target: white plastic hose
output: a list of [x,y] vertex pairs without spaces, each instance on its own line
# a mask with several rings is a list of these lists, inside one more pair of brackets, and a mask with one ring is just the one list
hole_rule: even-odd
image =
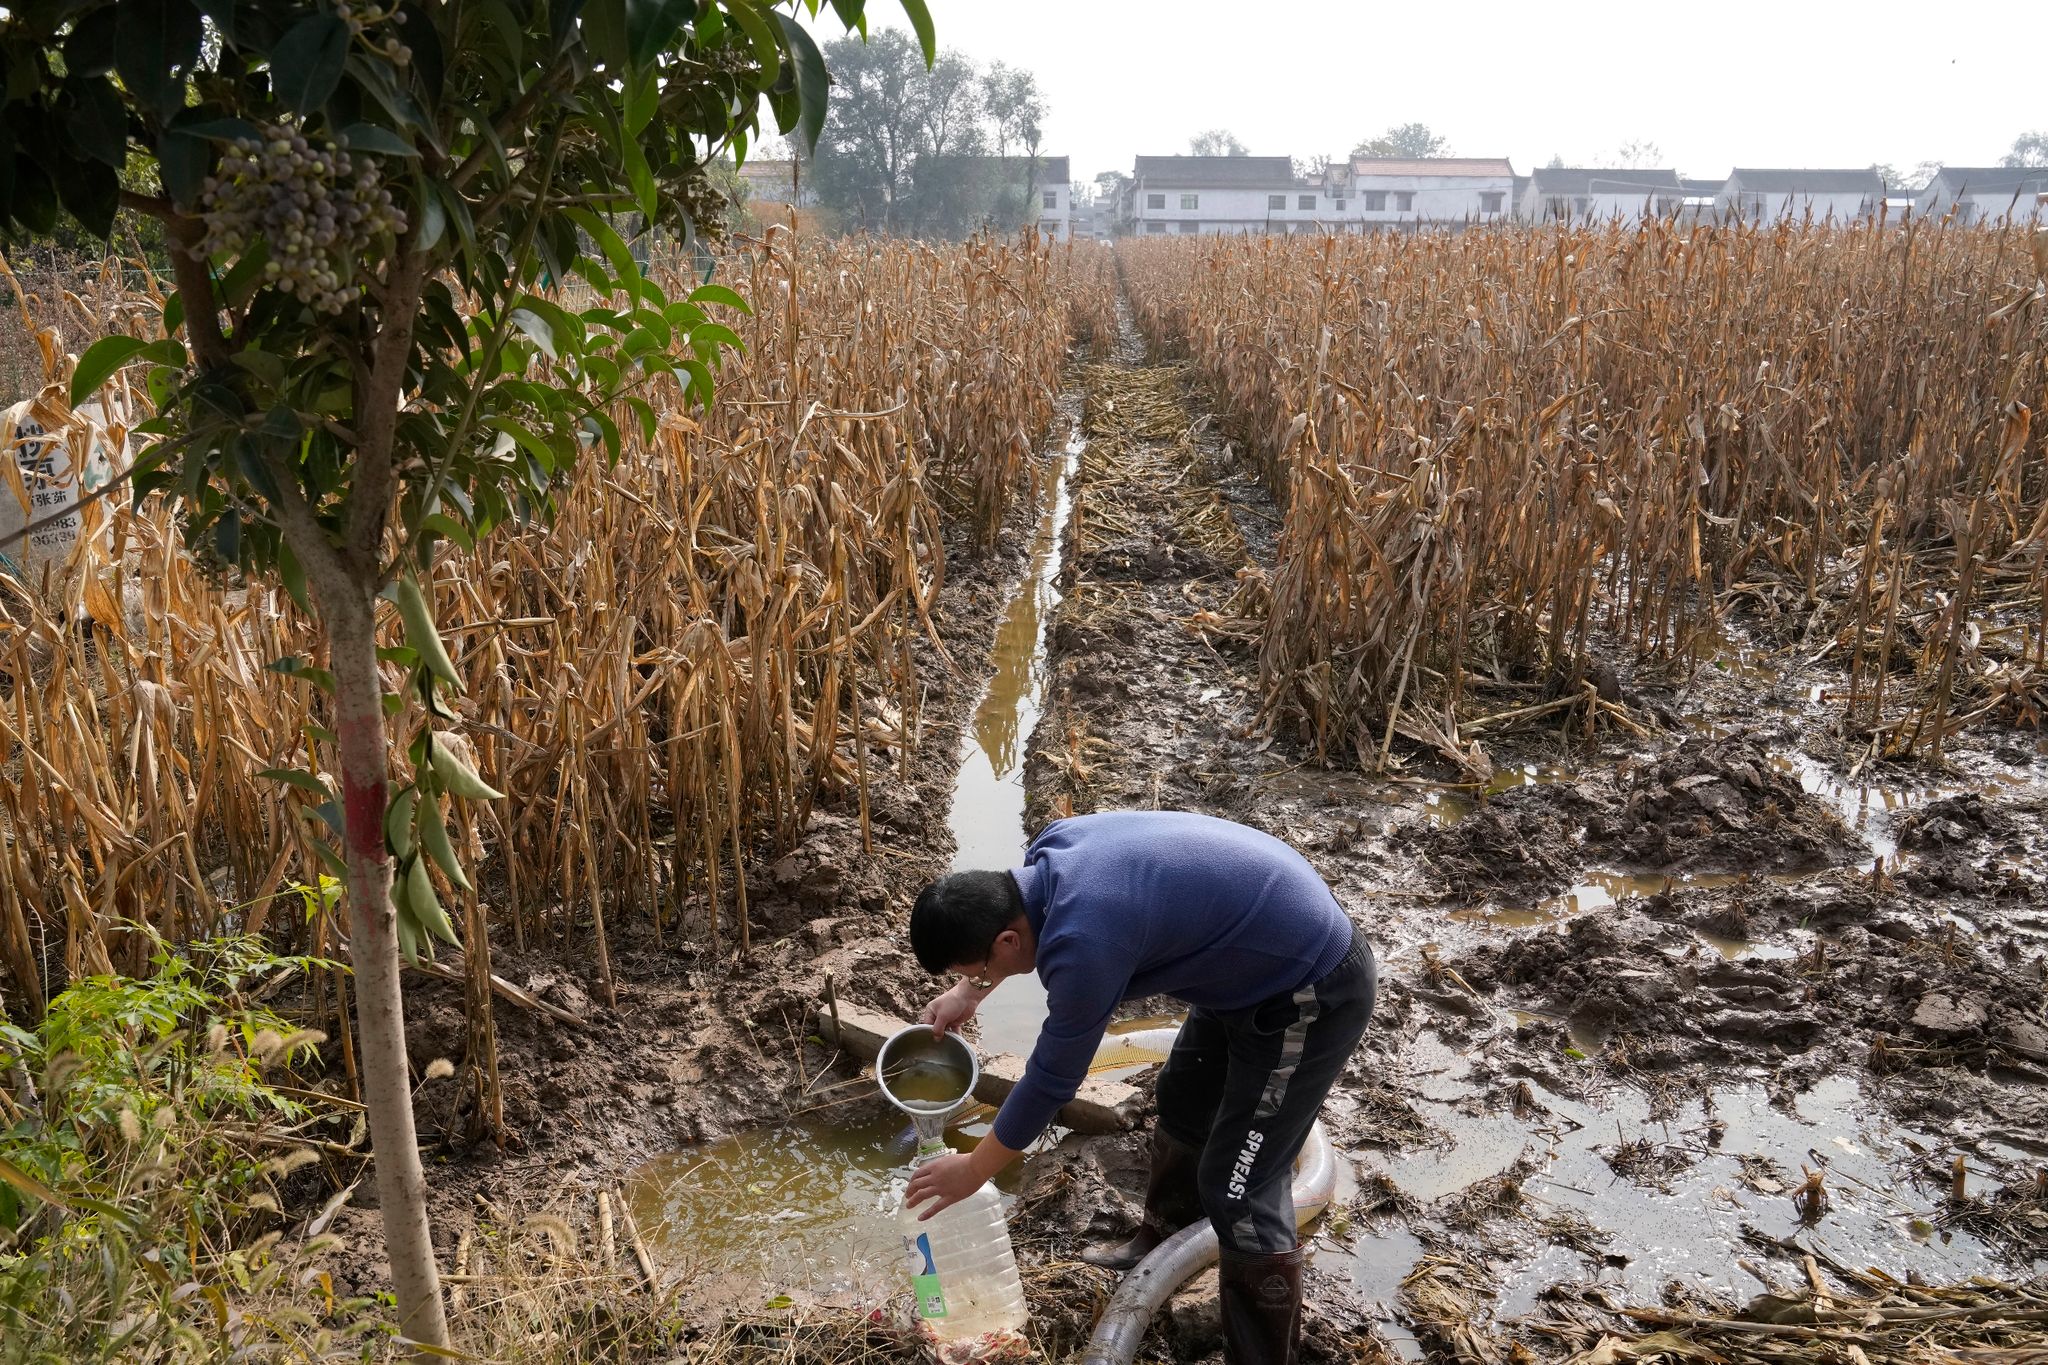
[[[1129,1365],[1159,1308],[1185,1282],[1218,1260],[1219,1245],[1213,1226],[1205,1217],[1169,1237],[1124,1277],[1101,1316],[1082,1359],[1084,1365]],[[1296,1164],[1293,1194],[1297,1229],[1305,1227],[1325,1210],[1334,1195],[1337,1165],[1334,1149],[1319,1119],[1312,1127]],[[1170,1048],[1176,1029],[1160,1028],[1110,1039],[1104,1043],[1164,1051]]]

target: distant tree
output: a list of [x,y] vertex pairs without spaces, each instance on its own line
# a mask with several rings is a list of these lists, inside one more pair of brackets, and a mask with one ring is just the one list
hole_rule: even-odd
[[1014,147],[1024,149],[1027,155],[1034,155],[1041,139],[1046,110],[1042,94],[1033,73],[996,61],[982,74],[979,82],[983,108],[990,123],[996,154],[1008,156]]
[[1200,156],[1219,156],[1240,157],[1249,155],[1249,149],[1227,129],[1212,129],[1203,132],[1190,139],[1189,146],[1190,154]]
[[1292,158],[1292,169],[1296,178],[1307,180],[1320,180],[1327,171],[1332,159],[1326,156],[1318,155],[1304,158],[1302,157]]
[[1893,189],[1917,192],[1925,188],[1942,167],[1939,162],[1921,162],[1911,172],[1903,172],[1889,163],[1873,163],[1870,169],[1881,177],[1888,190]]
[[[822,205],[843,227],[875,229],[921,236],[958,237],[985,226],[1009,231],[1028,221],[1040,187],[1038,158],[1045,107],[1033,74],[999,65],[984,70],[962,53],[948,52],[928,70],[914,41],[898,30],[879,30],[864,47],[853,37],[827,45],[826,58],[834,74],[833,98],[809,177]],[[998,155],[1029,158],[1021,174],[990,159],[991,149]]]
[[1615,153],[1601,164],[1607,167],[1621,169],[1660,168],[1664,161],[1664,154],[1660,146],[1652,141],[1636,139],[1623,142]]
[[1416,159],[1447,155],[1449,150],[1447,139],[1432,132],[1424,123],[1412,122],[1390,127],[1379,136],[1363,141],[1352,149],[1352,156],[1369,157],[1392,157]]
[[882,29],[864,43],[851,35],[826,45],[825,58],[834,76],[834,94],[815,153],[813,183],[822,202],[844,225],[889,230],[895,222],[899,202],[912,190],[912,172],[922,134],[923,98],[919,88],[928,73],[912,39],[897,29]]
[[982,77],[971,61],[957,52],[944,53],[923,79],[912,81],[916,114],[917,151],[920,156],[944,157],[979,154],[986,150],[987,139],[982,124],[983,110]]
[[1120,195],[1123,189],[1130,181],[1130,177],[1119,171],[1103,171],[1094,178],[1099,200],[1114,203]]
[[1552,157],[1545,164],[1545,169],[1564,169],[1566,164],[1560,153],[1553,153]]
[[2020,133],[2003,161],[2004,166],[2017,168],[2048,167],[2048,128]]

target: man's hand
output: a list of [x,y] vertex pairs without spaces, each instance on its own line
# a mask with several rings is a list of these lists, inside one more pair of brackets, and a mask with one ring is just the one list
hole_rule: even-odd
[[955,1153],[928,1161],[916,1168],[906,1188],[905,1205],[913,1208],[927,1204],[918,1214],[919,1220],[924,1221],[975,1192],[985,1181],[971,1153]]
[[932,1001],[920,1015],[919,1022],[928,1025],[941,1034],[954,1031],[972,1017],[984,997],[982,993],[974,990],[963,981]]

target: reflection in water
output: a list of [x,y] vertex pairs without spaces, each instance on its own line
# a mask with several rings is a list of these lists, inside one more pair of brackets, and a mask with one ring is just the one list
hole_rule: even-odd
[[[1628,1297],[1652,1300],[1673,1279],[1700,1293],[1740,1293],[1747,1283],[1728,1251],[1752,1227],[1773,1238],[1798,1234],[1820,1238],[1838,1258],[1859,1265],[1910,1266],[1940,1283],[1999,1269],[1996,1250],[1966,1232],[1915,1233],[1934,1221],[1934,1199],[1910,1178],[1923,1152],[1948,1149],[1948,1139],[1890,1118],[1870,1105],[1855,1077],[1827,1076],[1786,1107],[1774,1103],[1767,1087],[1748,1081],[1715,1088],[1710,1100],[1685,1099],[1668,1119],[1653,1117],[1650,1099],[1620,1086],[1589,1102],[1529,1081],[1538,1110],[1523,1119],[1506,1110],[1472,1111],[1472,1057],[1426,1034],[1411,1048],[1409,1093],[1419,1113],[1448,1135],[1446,1145],[1394,1153],[1365,1150],[1350,1154],[1367,1171],[1383,1173],[1407,1196],[1425,1205],[1459,1196],[1481,1181],[1519,1168],[1521,1188],[1545,1210],[1577,1212],[1599,1230],[1606,1263],[1597,1272]],[[1502,1297],[1490,1310],[1497,1322],[1531,1310],[1548,1284],[1588,1274],[1588,1266],[1537,1252],[1502,1271]],[[1361,1233],[1352,1277],[1369,1295],[1400,1275],[1407,1244],[1383,1228]],[[1790,1194],[1802,1166],[1826,1165],[1833,1206],[1816,1229],[1804,1229]],[[1620,1143],[1641,1141],[1677,1155],[1658,1183],[1623,1178],[1608,1162]]]
[[[757,1281],[763,1298],[797,1290],[827,1301],[851,1302],[896,1288],[900,1240],[894,1221],[897,1182],[912,1150],[900,1111],[878,1105],[861,1111],[852,1123],[816,1114],[659,1156],[638,1169],[628,1181],[625,1195],[650,1252],[661,1266],[689,1273],[700,1270],[747,1276]],[[972,1150],[975,1129],[955,1126],[945,1136],[957,1150]],[[1013,1194],[1022,1169],[1014,1167],[997,1178],[998,1188]],[[967,1116],[988,1118],[984,1108]]]
[[[1011,868],[1020,862],[1025,842],[1023,826],[1025,799],[1022,772],[1029,739],[1042,709],[1047,678],[1043,662],[1044,634],[1061,596],[1056,583],[1062,557],[1062,536],[1072,506],[1067,484],[1085,443],[1078,426],[1068,441],[1061,468],[1034,535],[1027,570],[997,629],[990,686],[977,708],[971,733],[964,741],[948,822],[957,844],[954,870]],[[1044,990],[1034,974],[1007,979],[978,1009],[980,1045],[984,1054],[1029,1053],[1046,1010]]]
[[1042,708],[1045,680],[1042,655],[1045,627],[1061,596],[1056,585],[1061,556],[1061,538],[1071,507],[1067,484],[1083,441],[1077,429],[1067,446],[1064,461],[1036,531],[1025,576],[998,627],[992,655],[993,670],[989,688],[976,709],[970,737],[965,740],[948,822],[958,846],[954,865],[956,869],[1007,868],[1016,865],[1022,853],[1024,796],[1021,778],[1025,746]]

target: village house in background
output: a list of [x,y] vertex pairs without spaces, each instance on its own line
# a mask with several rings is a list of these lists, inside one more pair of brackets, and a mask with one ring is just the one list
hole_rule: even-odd
[[1326,172],[1336,197],[1347,203],[1350,213],[1337,216],[1366,230],[1474,223],[1505,219],[1514,213],[1513,196],[1517,177],[1507,158],[1380,158],[1355,156]]
[[1844,222],[1875,215],[1884,203],[1886,186],[1875,169],[1780,169],[1736,167],[1718,193],[1714,208],[1720,217],[1761,223],[1786,218]]
[[2014,222],[2048,223],[2048,167],[2024,168],[2002,167],[1943,167],[1917,196],[1914,205],[1916,216],[1937,217],[1954,210],[1956,222],[1968,224],[1998,223],[2010,217]]
[[1135,160],[1132,179],[1125,188],[1121,217],[1123,231],[1141,235],[1289,231],[1297,224],[1311,227],[1332,212],[1321,188],[1298,184],[1290,158],[1283,156],[1139,156]]
[[1012,183],[1021,183],[1032,198],[1031,214],[1040,231],[1061,242],[1072,238],[1074,210],[1069,158],[1064,156],[1031,158],[1001,158],[1006,167],[1006,179]]
[[1546,223],[1637,221],[1653,217],[1677,216],[1684,204],[1688,192],[1674,169],[1560,167],[1543,167],[1533,172],[1518,209],[1518,216],[1527,221]]

